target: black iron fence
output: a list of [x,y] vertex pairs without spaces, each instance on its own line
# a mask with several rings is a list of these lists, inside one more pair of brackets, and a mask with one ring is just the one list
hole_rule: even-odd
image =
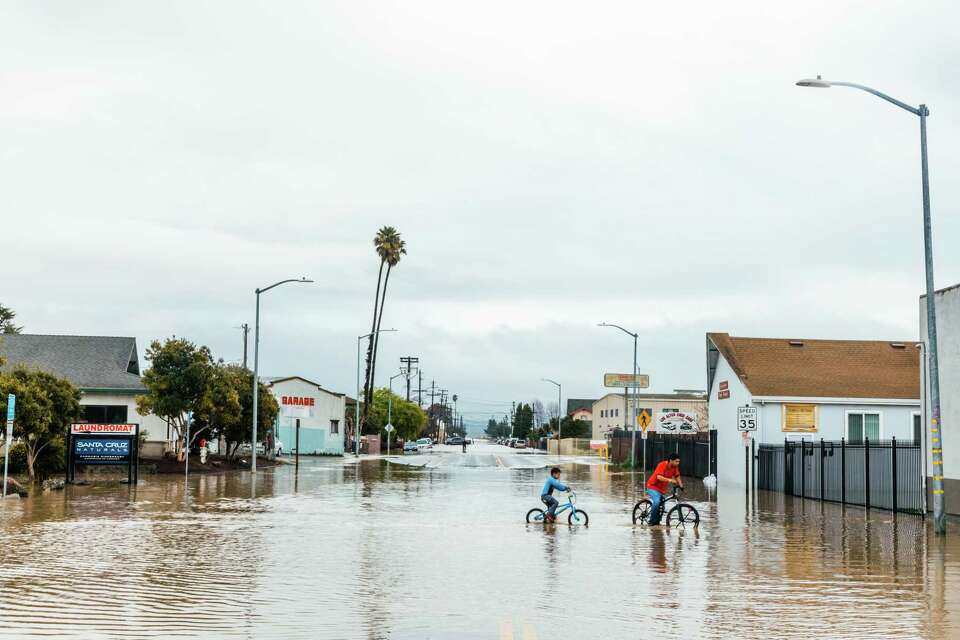
[[888,441],[851,443],[842,439],[838,441],[815,441],[785,442],[781,445],[760,444],[757,454],[756,480],[758,488],[781,492],[799,497],[899,511],[924,513],[925,503],[923,480],[923,450],[919,443],[913,441],[899,442],[894,438]]
[[[680,471],[683,476],[703,478],[711,474],[716,474],[716,430],[692,435],[681,435],[649,433],[647,439],[643,441],[641,432],[636,433],[636,444],[635,461],[638,466],[642,466],[644,458],[643,453],[646,445],[646,469],[650,471],[671,453],[677,453],[680,457]],[[618,429],[611,437],[610,449],[611,459],[618,463],[629,462],[632,434]]]

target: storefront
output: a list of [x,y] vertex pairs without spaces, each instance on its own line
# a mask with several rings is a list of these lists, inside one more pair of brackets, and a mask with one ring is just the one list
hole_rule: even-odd
[[297,446],[297,427],[299,422],[299,453],[306,455],[342,455],[344,451],[344,438],[346,399],[345,395],[326,390],[316,383],[298,376],[263,379],[274,395],[280,408],[277,427],[278,442],[284,454],[293,453]]

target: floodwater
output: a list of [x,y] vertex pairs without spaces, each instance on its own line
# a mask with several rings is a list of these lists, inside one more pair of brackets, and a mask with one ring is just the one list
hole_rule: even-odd
[[302,459],[298,475],[291,466],[260,471],[254,482],[248,472],[190,478],[188,493],[182,477],[146,477],[136,489],[107,483],[6,501],[0,508],[0,637],[153,638],[423,638],[504,639],[669,637],[688,638],[960,638],[960,538],[953,522],[947,538],[935,537],[923,518],[850,508],[762,493],[749,500],[740,490],[716,494],[691,479],[688,496],[703,516],[698,530],[674,531],[632,526],[629,514],[638,492],[639,475],[614,471],[591,460],[563,459],[562,467],[590,518],[589,527],[525,525],[524,513],[535,505],[551,457],[517,454],[501,447],[477,444],[466,456],[454,449],[398,460]]

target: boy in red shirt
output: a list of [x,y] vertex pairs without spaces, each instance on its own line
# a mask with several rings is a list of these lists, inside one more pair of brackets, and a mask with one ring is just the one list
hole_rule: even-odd
[[667,459],[659,463],[647,481],[646,488],[647,494],[652,504],[648,525],[655,526],[660,524],[660,505],[669,489],[670,485],[678,485],[682,490],[683,486],[679,469],[680,459],[678,454],[672,452]]

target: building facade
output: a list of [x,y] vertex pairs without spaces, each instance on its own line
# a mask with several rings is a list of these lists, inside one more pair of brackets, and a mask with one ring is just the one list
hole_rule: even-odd
[[654,420],[663,413],[681,411],[698,417],[698,421],[701,431],[706,429],[708,412],[706,394],[694,392],[679,392],[658,394],[654,393],[639,393],[634,407],[634,395],[629,393],[627,399],[622,392],[608,394],[594,402],[592,409],[593,421],[592,438],[596,440],[606,439],[613,430],[620,429],[629,430],[638,429],[637,419],[644,411]]
[[129,337],[12,334],[0,336],[0,354],[5,360],[4,371],[19,365],[39,369],[68,380],[81,390],[81,411],[80,422],[97,423],[139,423],[141,432],[147,438],[141,454],[145,457],[159,457],[171,441],[171,428],[165,420],[153,415],[141,416],[136,410],[136,396],[145,392],[140,376],[138,351],[135,338]]
[[[960,423],[960,284],[935,292],[935,302],[937,318],[938,358],[941,416],[939,427],[942,431],[942,442],[943,468],[946,511],[951,514],[960,514]],[[921,354],[920,372],[924,398],[922,428],[926,452],[928,476],[927,488],[931,486],[930,470],[932,465],[930,422],[930,395],[927,383],[929,343],[926,309],[926,296],[921,296],[919,306],[920,338],[924,347]]]
[[758,408],[758,426],[753,436],[757,443],[783,444],[784,440],[821,439],[835,441],[861,442],[865,439],[913,441],[920,437],[920,397],[919,350],[915,342],[774,339],[733,337],[725,333],[710,333],[706,335],[707,376],[709,395],[709,424],[717,433],[718,483],[741,485],[745,483],[745,448],[749,443],[737,429],[737,408],[746,406]]
[[316,383],[298,376],[264,378],[280,407],[277,429],[277,438],[283,446],[283,451],[293,453],[297,447],[297,423],[299,420],[299,453],[309,455],[342,455],[344,451],[344,431],[346,427],[346,395],[326,390]]

